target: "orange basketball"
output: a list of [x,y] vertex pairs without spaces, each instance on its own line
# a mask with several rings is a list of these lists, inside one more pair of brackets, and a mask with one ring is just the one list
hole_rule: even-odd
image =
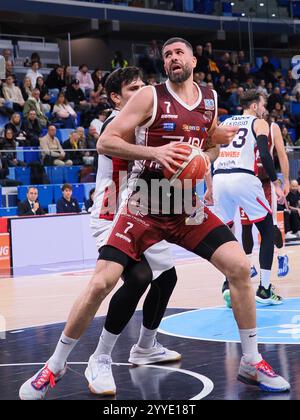
[[[183,168],[173,168],[177,170],[175,174],[171,173],[168,169],[164,168],[163,172],[166,179],[170,180],[172,184],[177,178],[182,182],[183,188],[185,187],[184,180],[192,180],[192,186],[195,187],[198,181],[203,179],[207,171],[209,166],[209,162],[207,157],[198,147],[192,146],[188,144],[179,144],[175,147],[184,151],[188,150],[190,152],[188,161],[184,162],[180,160],[177,161],[181,164],[183,164]],[[187,182],[186,187],[188,188],[191,184]]]

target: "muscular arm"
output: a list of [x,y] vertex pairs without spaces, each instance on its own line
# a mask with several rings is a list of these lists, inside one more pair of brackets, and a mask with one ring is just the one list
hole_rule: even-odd
[[285,195],[287,195],[289,191],[290,187],[289,178],[289,163],[288,158],[286,153],[282,136],[280,128],[277,124],[273,124],[274,141],[280,165],[281,171],[283,175],[284,179],[284,189]]
[[262,164],[272,182],[277,182],[277,176],[275,167],[274,162],[270,153],[268,149],[269,126],[267,122],[261,119],[257,119],[254,123],[254,131],[256,135],[257,139],[257,145],[259,152]]

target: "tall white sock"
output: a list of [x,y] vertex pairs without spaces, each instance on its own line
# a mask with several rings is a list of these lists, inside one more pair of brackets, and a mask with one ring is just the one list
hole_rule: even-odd
[[116,335],[109,332],[104,328],[103,328],[98,344],[98,345],[93,355],[95,357],[97,357],[103,354],[111,356],[112,351],[116,343],[116,342],[120,335]]
[[146,328],[142,325],[141,327],[139,339],[137,345],[142,348],[146,348],[147,349],[153,347],[155,339],[157,332],[158,329],[150,330]]
[[48,366],[50,370],[54,373],[57,373],[63,369],[67,360],[68,357],[72,351],[79,340],[76,340],[68,337],[63,333],[62,333],[54,353],[51,357],[48,362]]
[[267,270],[261,269],[260,272],[260,282],[262,286],[266,289],[268,289],[271,283],[270,282],[271,274],[271,270]]
[[257,337],[257,329],[255,328],[253,329],[244,330],[239,330],[241,341],[242,350],[244,358],[247,363],[255,364],[259,363],[262,359],[262,357],[259,352],[258,350]]

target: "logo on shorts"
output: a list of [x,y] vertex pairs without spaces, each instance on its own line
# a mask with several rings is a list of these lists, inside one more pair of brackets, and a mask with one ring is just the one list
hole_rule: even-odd
[[215,104],[213,99],[204,99],[204,103],[206,111],[207,110],[214,110],[215,108]]

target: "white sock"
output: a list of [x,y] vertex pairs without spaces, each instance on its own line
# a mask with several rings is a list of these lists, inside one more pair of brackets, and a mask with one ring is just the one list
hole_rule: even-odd
[[72,351],[79,340],[76,340],[68,337],[63,333],[62,333],[54,353],[51,357],[48,362],[48,366],[50,370],[54,373],[57,373],[63,369],[67,360],[68,357]]
[[260,272],[260,282],[262,286],[266,289],[268,289],[270,286],[271,270],[267,270],[261,269]]
[[111,356],[112,351],[115,345],[117,340],[119,337],[119,335],[116,335],[109,332],[104,328],[103,328],[98,344],[98,345],[93,355],[95,358],[103,354]]
[[137,345],[142,348],[146,348],[147,349],[153,347],[155,339],[157,333],[157,329],[151,330],[150,330],[146,328],[142,325],[141,327],[139,339]]
[[277,252],[278,256],[281,256],[282,257],[286,255],[286,250],[284,246],[282,248],[278,249],[277,248]]
[[243,356],[246,362],[251,364],[255,364],[259,363],[262,359],[262,357],[259,352],[258,350],[257,337],[257,329],[255,328],[253,329],[244,330],[239,330],[241,341]]

